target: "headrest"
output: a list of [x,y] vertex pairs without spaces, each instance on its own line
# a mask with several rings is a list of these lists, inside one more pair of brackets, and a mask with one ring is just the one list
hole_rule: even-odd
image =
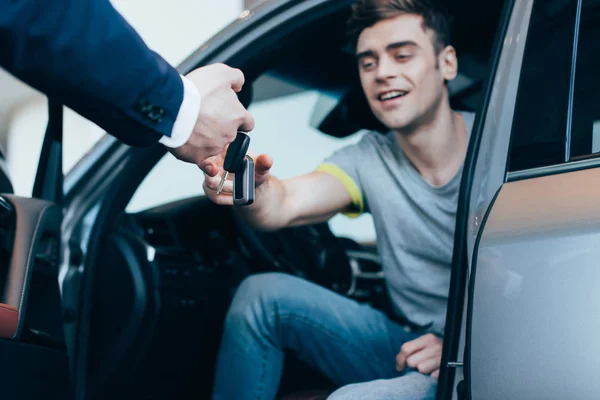
[[349,87],[346,92],[342,95],[336,106],[332,109],[318,125],[318,129],[324,133],[336,137],[347,137],[363,129],[375,131],[383,133],[389,131],[375,116],[371,110],[360,85],[356,84]]

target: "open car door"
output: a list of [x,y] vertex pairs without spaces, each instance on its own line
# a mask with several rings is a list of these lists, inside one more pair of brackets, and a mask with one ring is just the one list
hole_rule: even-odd
[[[453,399],[590,399],[599,397],[600,383],[596,378],[600,345],[597,339],[600,322],[599,293],[600,223],[600,89],[598,48],[600,4],[592,0],[564,1],[527,0],[510,3],[500,50],[467,162],[461,204],[462,219],[457,226],[463,234],[457,241],[459,253],[454,260],[452,296],[455,300],[449,309],[444,366],[452,379]],[[439,387],[438,400],[449,394],[449,380]]]
[[0,398],[6,399],[70,399],[70,393],[68,360],[64,337],[63,320],[58,275],[61,233],[62,210],[61,206],[62,188],[62,105],[50,102],[48,127],[42,150],[32,198],[19,197],[11,193],[0,193]]

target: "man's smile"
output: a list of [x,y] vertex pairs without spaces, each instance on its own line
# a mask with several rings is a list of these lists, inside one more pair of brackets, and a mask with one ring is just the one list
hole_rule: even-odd
[[388,90],[390,91],[380,92],[377,97],[379,101],[386,101],[402,97],[409,93],[408,91],[402,90]]
[[411,92],[406,90],[395,89],[389,90],[379,92],[376,97],[380,105],[383,110],[391,110],[399,106]]

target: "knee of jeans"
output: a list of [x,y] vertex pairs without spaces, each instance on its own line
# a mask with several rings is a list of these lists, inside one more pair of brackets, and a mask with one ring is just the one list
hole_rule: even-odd
[[240,285],[236,291],[231,305],[227,315],[227,324],[238,324],[249,325],[254,328],[267,324],[272,325],[275,321],[278,311],[286,301],[286,295],[293,290],[293,279],[298,279],[286,274],[273,272],[248,276]]
[[327,400],[422,400],[431,400],[435,399],[437,383],[434,379],[429,376],[418,373],[410,373],[401,377],[389,379],[382,379],[361,383],[347,385],[335,391]]
[[334,391],[331,395],[327,397],[327,400],[354,400],[365,399],[365,395],[373,390],[373,386],[377,384],[374,382],[370,382],[366,383],[359,383],[346,385]]

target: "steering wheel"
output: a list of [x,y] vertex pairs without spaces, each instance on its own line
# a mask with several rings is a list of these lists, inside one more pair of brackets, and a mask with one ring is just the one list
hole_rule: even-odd
[[280,271],[298,276],[326,287],[340,293],[345,293],[351,285],[351,270],[345,248],[340,240],[331,232],[328,223],[323,223],[297,227],[284,228],[275,232],[261,232],[254,229],[232,210],[232,215],[240,240],[248,250],[253,258],[257,259],[261,270],[268,271]]

